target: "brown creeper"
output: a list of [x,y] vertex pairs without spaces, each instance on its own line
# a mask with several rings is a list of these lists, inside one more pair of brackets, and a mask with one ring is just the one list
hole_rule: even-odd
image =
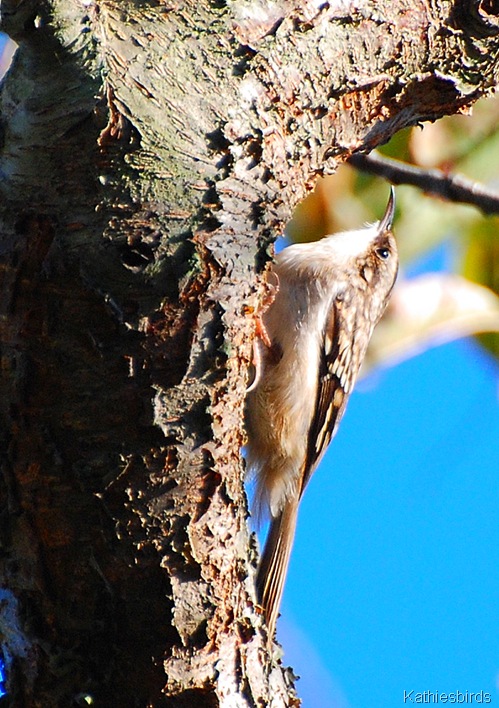
[[256,505],[258,513],[265,511],[270,514],[270,528],[258,570],[257,585],[258,600],[265,614],[270,639],[273,636],[294,536],[299,502],[306,486],[337,429],[356,379],[372,332],[384,311],[396,278],[398,263],[396,244],[391,231],[394,209],[394,193],[393,189],[382,221],[359,230],[330,235],[317,242],[289,246],[276,256],[271,272],[278,283],[275,299],[262,317],[266,343],[259,342],[259,378],[247,396],[248,467],[256,479]]

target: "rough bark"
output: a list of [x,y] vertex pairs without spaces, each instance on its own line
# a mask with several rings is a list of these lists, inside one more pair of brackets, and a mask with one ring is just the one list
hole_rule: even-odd
[[318,175],[331,171],[354,151],[372,149],[403,127],[464,110],[498,83],[498,11],[494,3],[457,0],[399,0],[320,3],[309,1],[102,2],[10,0],[1,2],[3,28],[20,46],[1,93],[1,377],[0,382],[2,551],[0,565],[2,642],[12,704],[45,707],[93,702],[97,706],[294,706],[292,677],[265,648],[265,630],[254,606],[253,569],[256,553],[248,532],[240,448],[243,443],[243,405],[258,296],[258,276],[269,257],[269,246]]

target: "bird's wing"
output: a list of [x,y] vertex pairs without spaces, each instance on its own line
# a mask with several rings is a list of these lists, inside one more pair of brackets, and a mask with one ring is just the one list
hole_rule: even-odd
[[353,302],[346,300],[346,292],[342,297],[336,297],[331,304],[324,328],[321,345],[319,368],[319,375],[315,411],[308,434],[307,453],[303,471],[300,494],[302,494],[311,476],[335,433],[345,409],[347,401],[353,387],[367,344],[368,337],[359,322],[358,314]]

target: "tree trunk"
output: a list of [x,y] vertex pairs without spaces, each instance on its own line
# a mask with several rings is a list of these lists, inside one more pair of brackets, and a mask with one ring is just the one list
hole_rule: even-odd
[[12,706],[44,706],[193,706],[297,706],[290,673],[266,649],[264,622],[256,611],[253,579],[256,550],[249,534],[240,449],[244,442],[243,407],[259,291],[259,275],[270,257],[270,245],[317,176],[332,171],[355,151],[368,151],[404,127],[466,109],[497,84],[498,21],[492,2],[400,0],[324,3],[295,1],[169,2],[51,0],[2,1],[2,27],[20,46],[1,92],[1,368],[0,391],[2,507],[0,581],[2,645]]

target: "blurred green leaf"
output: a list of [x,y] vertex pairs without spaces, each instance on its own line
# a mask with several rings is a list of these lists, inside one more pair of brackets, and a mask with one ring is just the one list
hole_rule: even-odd
[[[470,280],[488,287],[495,293],[499,293],[499,218],[483,219],[480,223],[476,223],[469,231],[467,246],[463,259],[462,272]],[[499,357],[499,335],[495,333],[479,337],[482,344],[497,357]]]

